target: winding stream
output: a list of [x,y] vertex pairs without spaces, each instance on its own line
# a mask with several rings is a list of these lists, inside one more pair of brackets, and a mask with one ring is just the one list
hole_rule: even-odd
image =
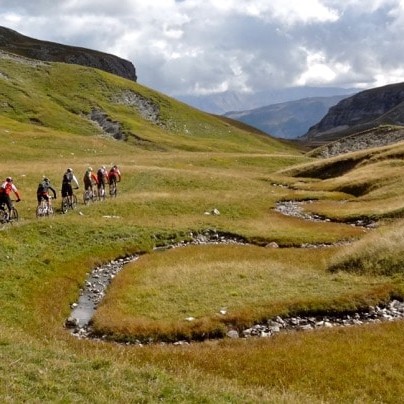
[[[307,316],[297,316],[285,318],[277,317],[269,320],[264,324],[258,324],[242,330],[229,329],[226,336],[230,338],[269,337],[277,333],[294,330],[311,330],[319,328],[328,328],[338,326],[349,326],[386,321],[391,321],[404,318],[404,302],[393,300],[382,306],[373,306],[361,311],[331,315]],[[116,275],[123,269],[125,265],[138,259],[140,255],[131,255],[123,258],[119,258],[92,270],[80,291],[80,296],[77,302],[73,304],[70,317],[66,320],[65,325],[73,335],[79,338],[95,338],[91,328],[91,320],[98,305],[103,298],[109,285]],[[222,233],[212,230],[197,234],[190,234],[190,240],[164,246],[157,247],[153,250],[163,250],[182,247],[187,245],[230,244],[246,245],[249,243],[242,237],[231,234]],[[277,203],[275,210],[285,215],[298,217],[305,220],[330,222],[330,219],[304,212],[303,205],[311,202],[283,201]],[[350,224],[352,225],[370,228],[375,226],[375,222],[359,220]],[[346,244],[347,242],[332,244],[322,244],[318,245],[304,244],[299,247],[303,248],[315,248]],[[277,243],[269,243],[265,247],[278,247]],[[188,341],[176,341],[176,345],[188,344]],[[137,345],[142,345],[142,341],[138,341]]]

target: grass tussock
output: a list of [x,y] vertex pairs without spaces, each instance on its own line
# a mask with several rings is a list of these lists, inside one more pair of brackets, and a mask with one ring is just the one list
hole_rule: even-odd
[[401,220],[390,226],[371,233],[351,246],[344,249],[333,257],[328,269],[332,272],[340,271],[341,270],[361,274],[391,276],[393,275],[404,276],[404,238],[403,221]]

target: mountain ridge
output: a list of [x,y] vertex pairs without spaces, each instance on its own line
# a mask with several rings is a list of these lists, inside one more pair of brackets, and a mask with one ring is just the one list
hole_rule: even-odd
[[0,50],[37,60],[52,62],[60,62],[97,68],[133,81],[137,82],[136,68],[131,62],[114,55],[86,48],[61,44],[53,42],[36,39],[21,34],[4,26],[0,26]]
[[297,100],[269,105],[254,109],[243,111],[229,111],[223,115],[241,121],[259,129],[272,136],[288,139],[294,139],[303,135],[312,125],[320,120],[327,112],[329,108],[346,97],[346,95],[337,95],[328,97],[309,97]]
[[308,143],[322,143],[339,139],[357,132],[361,132],[382,125],[396,125],[400,126],[404,125],[404,82],[400,83],[392,84],[362,91],[350,97],[344,99],[329,109],[328,113],[316,124],[315,124],[299,139]]

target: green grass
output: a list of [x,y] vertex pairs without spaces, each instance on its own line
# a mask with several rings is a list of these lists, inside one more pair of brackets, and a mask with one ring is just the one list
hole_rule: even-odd
[[[4,59],[0,59],[1,80],[0,133],[10,152],[2,154],[0,173],[13,176],[23,199],[17,206],[21,219],[18,224],[0,228],[0,397],[2,402],[250,402],[301,403],[326,402],[396,402],[403,394],[402,323],[292,334],[264,340],[218,340],[184,346],[160,345],[138,347],[75,339],[62,327],[90,269],[117,257],[143,252],[141,259],[128,267],[115,279],[95,319],[99,329],[129,340],[135,335],[159,337],[217,335],[232,327],[277,315],[347,310],[385,301],[391,296],[403,297],[401,223],[402,201],[402,144],[329,160],[314,160],[293,147],[228,120],[205,114],[142,86],[101,72],[71,65],[22,63]],[[36,187],[43,175],[49,176],[58,191],[64,170],[71,165],[80,180],[88,164],[95,167],[117,163],[123,172],[118,198],[86,207],[79,203],[78,210],[42,220],[35,219]],[[309,209],[343,221],[353,217],[383,217],[377,230],[366,231],[343,223],[308,222],[276,213],[273,209],[277,200],[316,199]],[[201,246],[151,253],[154,246],[189,238],[189,232],[210,229],[239,234],[255,246]],[[162,127],[141,119],[135,108],[117,103],[114,97],[130,89],[160,106]],[[129,135],[127,142],[118,142],[106,136],[84,116],[95,105],[120,122]],[[351,240],[352,246],[305,250],[294,248],[303,243],[331,243]],[[286,248],[272,249],[263,247],[273,241]],[[204,214],[215,208],[221,212],[218,216]],[[227,317],[216,313],[224,306],[228,312]],[[183,322],[188,315],[196,318],[195,323]],[[271,183],[284,183],[290,187],[277,187]],[[147,146],[135,138],[147,139]],[[58,209],[61,198],[53,202]]]
[[[223,246],[192,246],[144,256],[126,268],[114,281],[106,297],[94,318],[94,326],[97,333],[115,335],[119,338],[129,340],[155,338],[174,340],[184,338],[204,338],[209,334],[216,335],[225,334],[228,326],[240,328],[281,315],[291,315],[304,312],[313,314],[317,312],[351,311],[381,300],[396,290],[389,279],[372,276],[364,277],[342,273],[330,276],[325,269],[326,263],[336,252],[332,249],[316,251],[309,249],[270,249],[251,246]],[[219,314],[224,309],[227,314]],[[195,320],[187,321],[191,316]]]

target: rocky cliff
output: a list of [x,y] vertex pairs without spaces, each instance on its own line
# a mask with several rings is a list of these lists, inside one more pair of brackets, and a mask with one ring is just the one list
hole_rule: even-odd
[[131,62],[113,55],[85,48],[71,46],[45,41],[35,39],[22,35],[17,32],[7,28],[0,26],[0,49],[5,51],[37,60],[55,62],[61,62],[80,65],[97,68],[133,81],[137,81],[136,71],[134,66]]
[[306,134],[302,136],[301,140],[306,141],[310,144],[314,145],[336,140],[349,135],[383,125],[404,125],[404,83],[398,83],[363,91],[344,99],[330,109],[320,122],[310,128]]

